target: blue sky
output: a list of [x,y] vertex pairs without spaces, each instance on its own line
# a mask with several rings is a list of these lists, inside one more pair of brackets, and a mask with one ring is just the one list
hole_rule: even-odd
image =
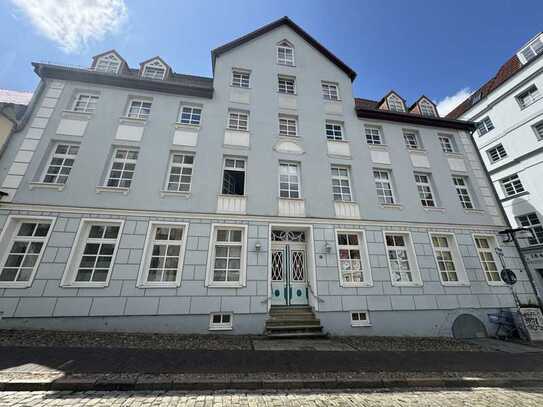
[[39,80],[32,70],[31,61],[50,61],[55,63],[88,66],[92,55],[115,47],[132,67],[150,57],[160,54],[177,72],[211,76],[210,50],[283,16],[287,15],[356,71],[359,75],[354,84],[356,96],[378,99],[393,87],[410,103],[423,93],[438,102],[464,89],[473,90],[489,78],[504,61],[537,32],[543,31],[543,2],[527,0],[394,1],[330,0],[185,0],[181,1],[167,0],[0,0],[0,88],[32,91]]

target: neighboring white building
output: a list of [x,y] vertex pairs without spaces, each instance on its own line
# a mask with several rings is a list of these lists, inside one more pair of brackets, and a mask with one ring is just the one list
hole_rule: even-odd
[[449,114],[448,118],[476,121],[479,127],[473,136],[506,214],[513,227],[531,227],[535,237],[521,241],[539,287],[540,293],[543,292],[543,98],[543,33],[539,33],[519,49],[498,71],[498,73]]

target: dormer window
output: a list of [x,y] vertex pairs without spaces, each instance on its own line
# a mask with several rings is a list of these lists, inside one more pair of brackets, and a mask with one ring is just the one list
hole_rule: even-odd
[[109,55],[102,56],[98,59],[95,66],[95,70],[101,72],[108,73],[117,74],[119,70],[121,62],[120,59],[113,54],[107,54]]
[[159,80],[163,80],[165,76],[166,72],[166,67],[159,60],[155,60],[144,65],[143,70],[141,77],[147,79]]
[[419,104],[419,107],[421,115],[433,117],[436,116],[434,106],[429,102],[428,101],[423,99]]
[[293,66],[295,65],[294,52],[294,47],[288,41],[284,40],[277,45],[277,63],[281,65]]
[[532,41],[516,55],[522,56],[521,61],[524,60],[523,63],[526,63],[540,54],[543,53],[543,43],[542,36],[538,36],[537,38]]
[[388,107],[390,111],[401,112],[405,112],[405,110],[403,102],[397,95],[393,94],[392,93],[389,97],[388,95],[387,101]]

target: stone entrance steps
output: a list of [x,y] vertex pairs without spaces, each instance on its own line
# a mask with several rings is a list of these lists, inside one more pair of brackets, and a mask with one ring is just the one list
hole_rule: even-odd
[[323,332],[320,320],[316,318],[311,306],[272,306],[269,313],[269,318],[266,322],[265,333],[268,337],[275,338],[285,338],[308,337],[321,338],[327,336]]

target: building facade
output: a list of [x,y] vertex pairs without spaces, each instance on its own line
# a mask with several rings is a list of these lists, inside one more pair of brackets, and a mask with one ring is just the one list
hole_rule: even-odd
[[[90,70],[34,63],[42,82],[34,95],[34,107],[27,126],[15,135],[1,158],[1,190],[9,194],[1,200],[0,327],[19,327],[205,333],[214,330],[236,333],[262,333],[274,306],[311,305],[325,332],[336,334],[450,336],[457,317],[467,313],[490,331],[486,314],[515,306],[510,289],[500,279],[501,262],[495,248],[502,247],[504,264],[517,271],[521,268],[516,251],[496,236],[506,225],[470,136],[471,123],[438,117],[434,104],[424,96],[410,106],[394,91],[379,101],[353,98],[352,84],[357,74],[290,20],[286,17],[212,51],[213,78],[177,74],[161,57],[151,58],[132,70],[115,50],[94,57]],[[524,273],[520,273],[515,289],[522,303],[534,301]]]
[[500,200],[510,222],[515,227],[525,227],[533,229],[533,237],[521,240],[522,245],[540,294],[543,293],[543,184],[541,180],[543,176],[543,102],[541,98],[543,85],[543,33],[539,33],[518,50],[498,71],[496,75],[447,116],[477,122],[478,128],[473,136]]

